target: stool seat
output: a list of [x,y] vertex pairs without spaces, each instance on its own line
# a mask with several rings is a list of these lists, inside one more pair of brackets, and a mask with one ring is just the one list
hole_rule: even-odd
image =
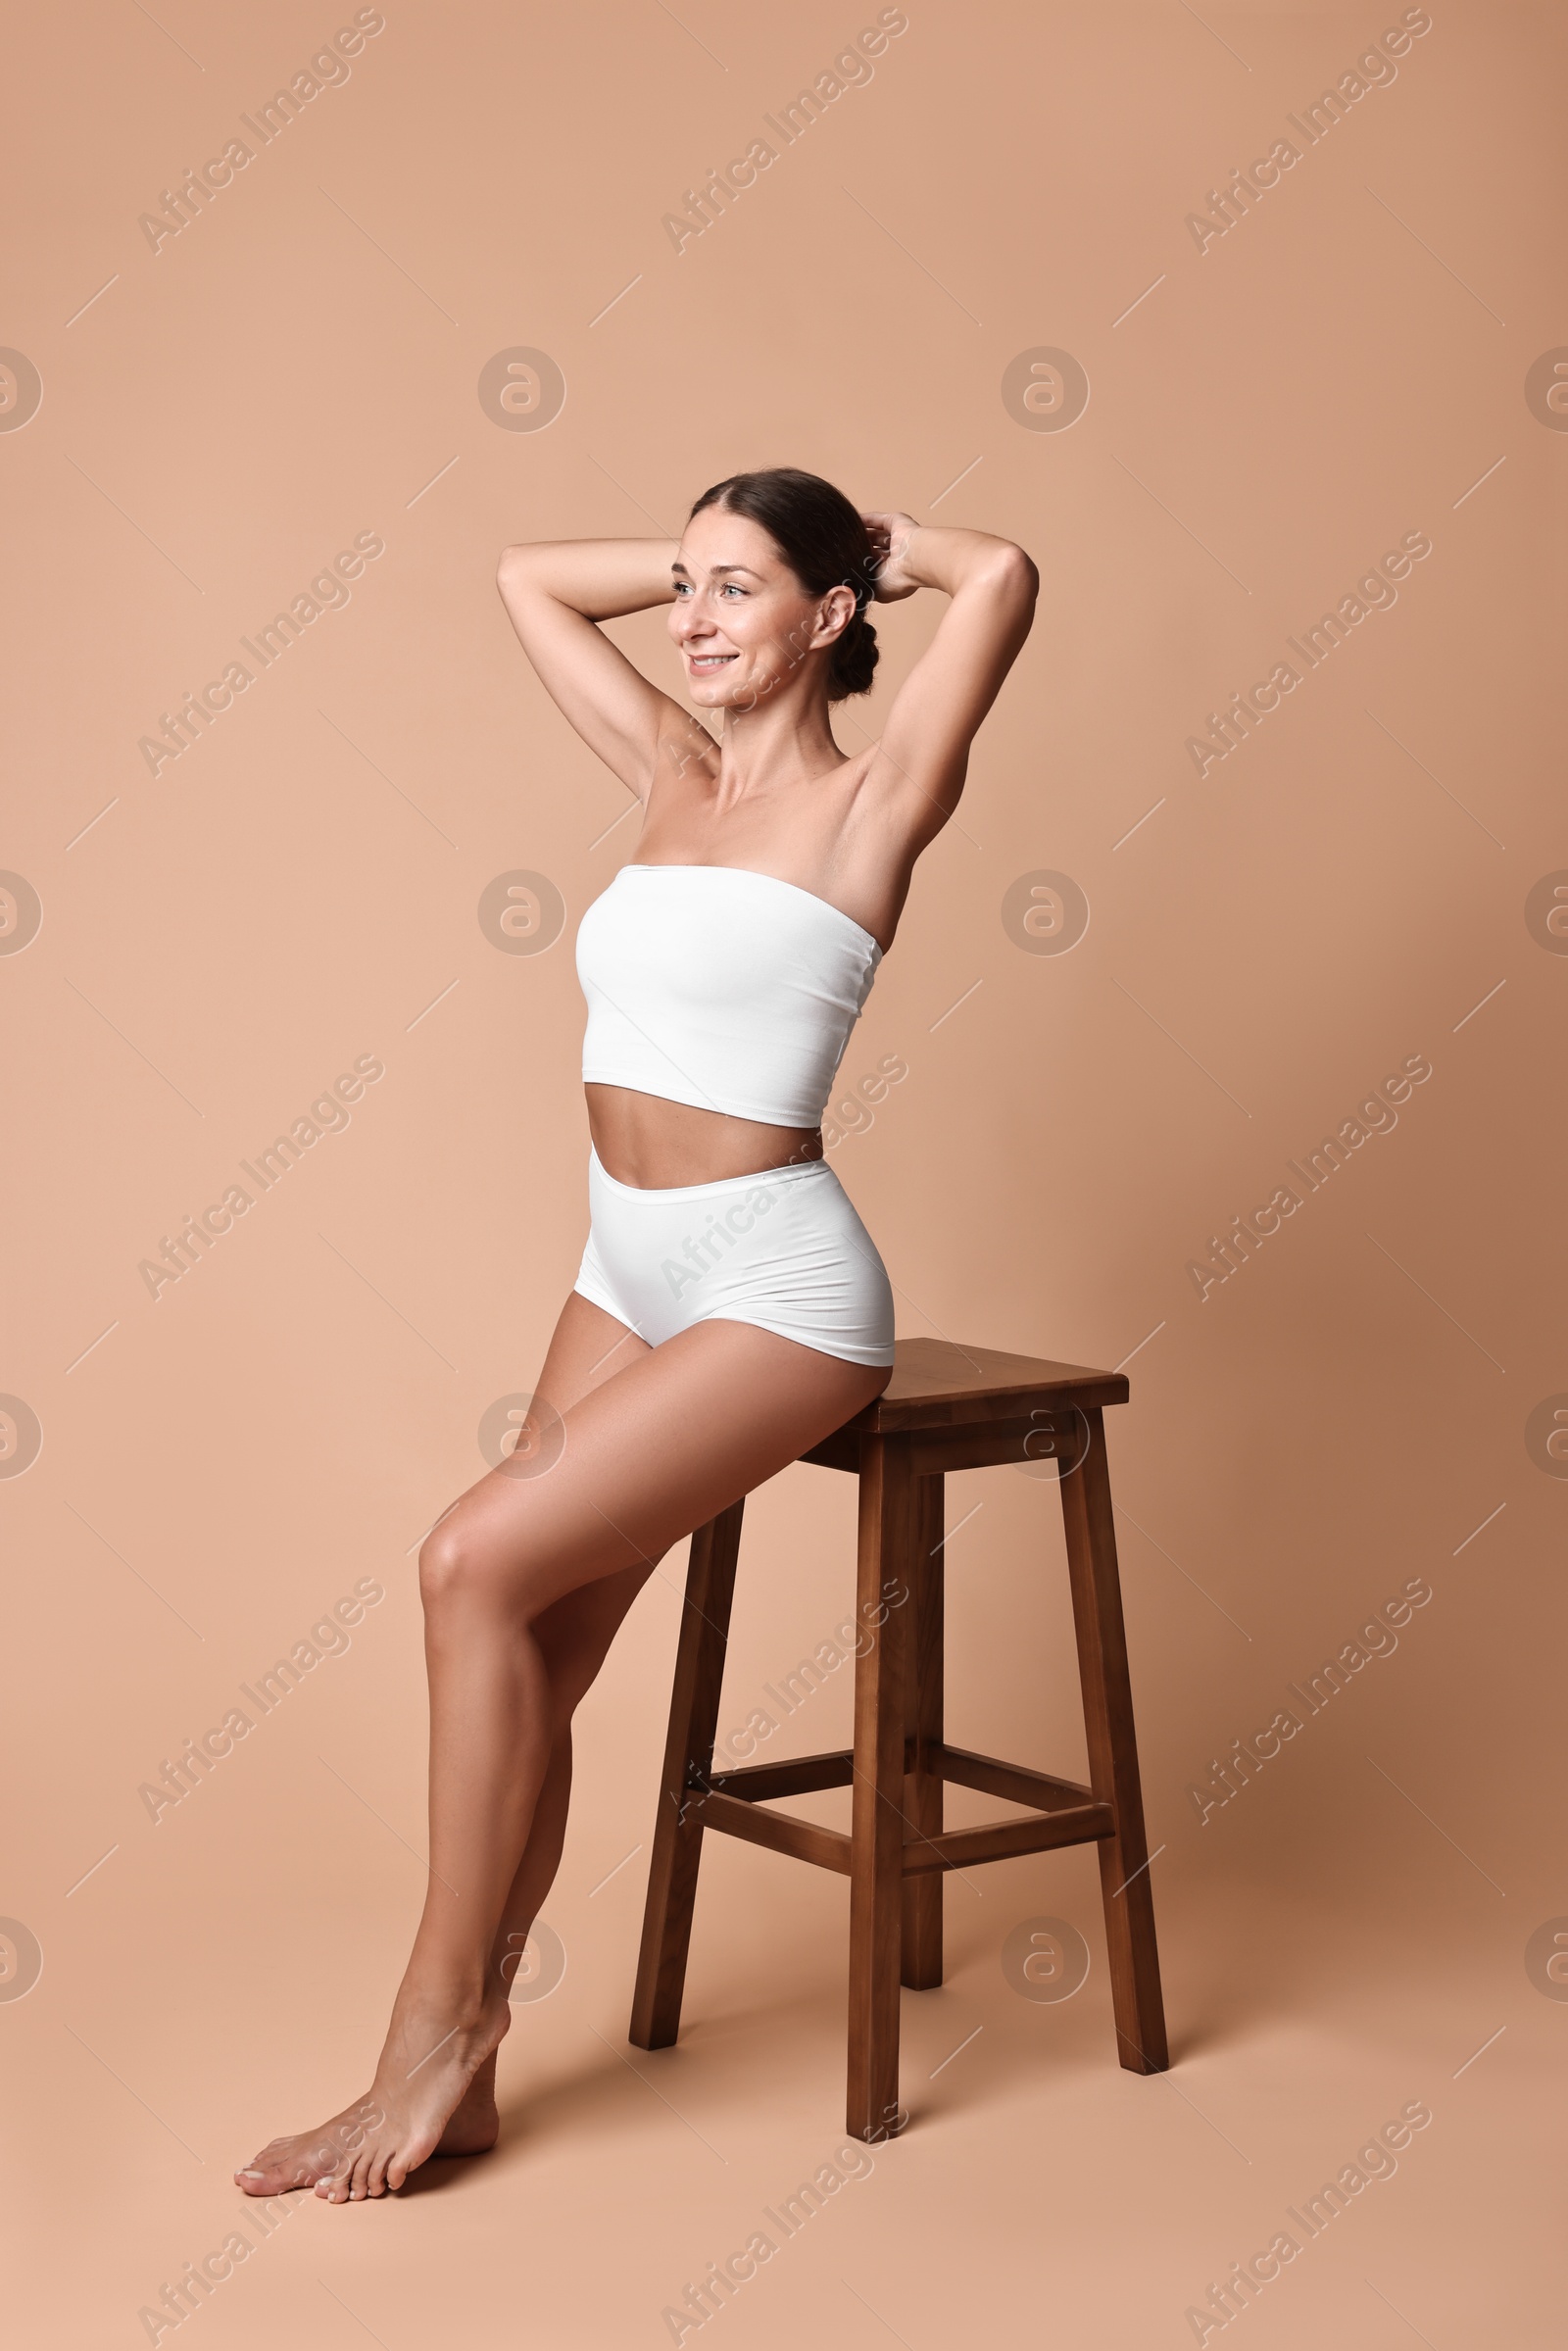
[[[848,2131],[866,2141],[892,2136],[908,2119],[898,2097],[899,1988],[931,1989],[942,1983],[942,1873],[1088,1840],[1098,1844],[1119,2058],[1131,2071],[1161,2071],[1168,2065],[1105,1449],[1102,1411],[1130,1395],[1122,1374],[927,1339],[897,1341],[892,1380],[872,1403],[800,1457],[858,1477],[858,1618],[874,1639],[857,1651],[854,1746],[840,1751],[715,1772],[713,1753],[744,1498],[693,1535],[630,2035],[644,2049],[673,2044],[678,2028],[704,1830],[728,1834],[847,1876],[851,1882]],[[972,1467],[1050,1462],[1059,1477],[1090,1767],[1088,1786],[952,1745],[943,1729],[945,1475]],[[994,1795],[1031,1812],[959,1832],[943,1830],[943,1788],[950,1783]],[[773,1809],[770,1800],[847,1785],[855,1791],[848,1835]]]
[[1021,1409],[1025,1419],[1036,1400],[1086,1409],[1128,1401],[1129,1384],[1124,1375],[921,1337],[895,1341],[895,1364],[887,1389],[839,1432],[886,1434],[992,1419],[1003,1407]]

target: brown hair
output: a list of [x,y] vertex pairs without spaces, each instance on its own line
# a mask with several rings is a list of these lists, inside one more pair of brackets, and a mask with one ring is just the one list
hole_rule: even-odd
[[879,656],[875,630],[863,614],[871,600],[876,566],[870,540],[859,513],[842,492],[822,478],[793,467],[775,467],[737,474],[708,489],[691,508],[692,516],[712,506],[734,512],[761,525],[809,595],[821,595],[840,584],[850,587],[857,599],[857,612],[833,646],[826,688],[830,702],[869,692]]

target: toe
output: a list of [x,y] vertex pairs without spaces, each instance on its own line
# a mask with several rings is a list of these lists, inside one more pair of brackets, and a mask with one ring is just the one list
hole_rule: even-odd
[[424,2163],[433,2151],[433,2141],[428,2134],[416,2133],[390,2151],[384,2174],[384,2185],[394,2193],[401,2189],[412,2172]]
[[236,2183],[244,2193],[254,2196],[271,2196],[283,2193],[303,2182],[296,2158],[291,2164],[289,2142],[276,2142],[252,2159],[250,2164],[233,2175]]

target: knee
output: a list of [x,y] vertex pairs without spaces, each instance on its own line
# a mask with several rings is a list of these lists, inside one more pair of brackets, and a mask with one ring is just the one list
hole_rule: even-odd
[[418,1554],[418,1586],[421,1602],[427,1614],[453,1596],[460,1581],[467,1572],[467,1548],[456,1536],[437,1530],[425,1538]]
[[427,1617],[468,1607],[515,1603],[518,1578],[505,1576],[491,1544],[455,1525],[443,1525],[427,1536],[418,1555],[419,1595]]

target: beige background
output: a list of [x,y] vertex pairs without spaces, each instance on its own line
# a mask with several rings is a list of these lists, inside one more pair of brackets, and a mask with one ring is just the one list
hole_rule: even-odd
[[[139,224],[353,14],[102,4],[14,22],[8,345],[40,371],[42,407],[0,444],[13,514],[11,778],[0,861],[39,894],[42,928],[0,965],[10,1058],[4,1389],[38,1416],[42,1452],[1,1486],[12,1827],[0,1909],[38,1939],[42,1978],[0,2007],[20,2341],[144,2342],[138,2312],[242,2224],[230,2167],[364,2087],[422,1890],[423,1695],[412,1556],[430,1519],[481,1470],[480,1416],[530,1386],[585,1236],[575,921],[635,844],[621,789],[566,731],[518,654],[492,580],[510,539],[675,530],[695,494],[740,465],[799,463],[872,504],[1017,537],[1041,565],[1040,615],[849,1051],[840,1096],[890,1053],[909,1073],[833,1156],[898,1286],[900,1328],[1130,1370],[1110,1439],[1175,2070],[1149,2082],[1116,2068],[1090,1855],[1006,1862],[949,1888],[950,1984],[905,2001],[909,2130],[710,2322],[732,2345],[1192,2342],[1188,2310],[1410,2100],[1434,2121],[1246,2314],[1254,2346],[1551,2341],[1546,2100],[1568,2015],[1525,1946],[1568,1902],[1543,1783],[1558,1764],[1553,1641],[1566,1488],[1526,1422],[1564,1388],[1557,1220],[1563,955],[1525,901],[1568,860],[1551,710],[1562,636],[1562,438],[1527,371],[1568,338],[1550,232],[1562,210],[1563,21],[1553,9],[1440,2],[1397,68],[1205,251],[1186,221],[1401,17],[1398,8],[910,4],[906,31],[678,257],[662,222],[876,14],[634,0],[579,11],[388,0],[383,30],[190,224],[153,249]],[[581,1719],[580,1800],[549,1918],[569,1964],[504,2049],[502,2150],[389,2206],[302,2207],[186,2322],[207,2345],[657,2345],[663,2311],[841,2143],[846,1900],[837,1883],[719,1839],[707,1858],[682,2045],[649,2058],[623,2039],[684,1554],[648,1591]],[[1082,1768],[1054,1493],[1001,1470],[953,1483],[953,1736],[1056,1769]],[[842,1619],[852,1592],[850,1484],[797,1467],[751,1505],[725,1726]],[[1410,1054],[1433,1075],[1250,1263],[1200,1302],[1187,1265]],[[1433,551],[1236,752],[1199,777],[1185,741],[1412,531]],[[1187,1789],[1411,1578],[1434,1596],[1237,1800],[1200,1823]],[[155,1303],[137,1269],[362,1054],[385,1065],[352,1113]],[[386,1589],[351,1638],[156,1826],[137,1792],[365,1577]],[[364,531],[385,552],[181,758],[151,773],[137,744]],[[1041,1916],[1077,1926],[1093,1966],[1070,2001],[1021,1999],[1000,1965],[1008,1933]],[[502,430],[477,397],[480,369],[517,346],[549,354],[567,393],[547,430]],[[1041,346],[1072,354],[1091,398],[1069,430],[1025,430],[1002,400],[1004,370]],[[518,869],[549,877],[567,918],[547,953],[502,954],[476,916],[485,887]],[[1045,869],[1076,881],[1092,919],[1068,954],[1025,953],[1001,919],[1012,884]],[[853,749],[939,617],[926,597],[885,614],[883,685],[843,719]],[[846,1737],[848,1674],[778,1733],[777,1753]],[[618,632],[657,677],[673,675],[659,614]]]

